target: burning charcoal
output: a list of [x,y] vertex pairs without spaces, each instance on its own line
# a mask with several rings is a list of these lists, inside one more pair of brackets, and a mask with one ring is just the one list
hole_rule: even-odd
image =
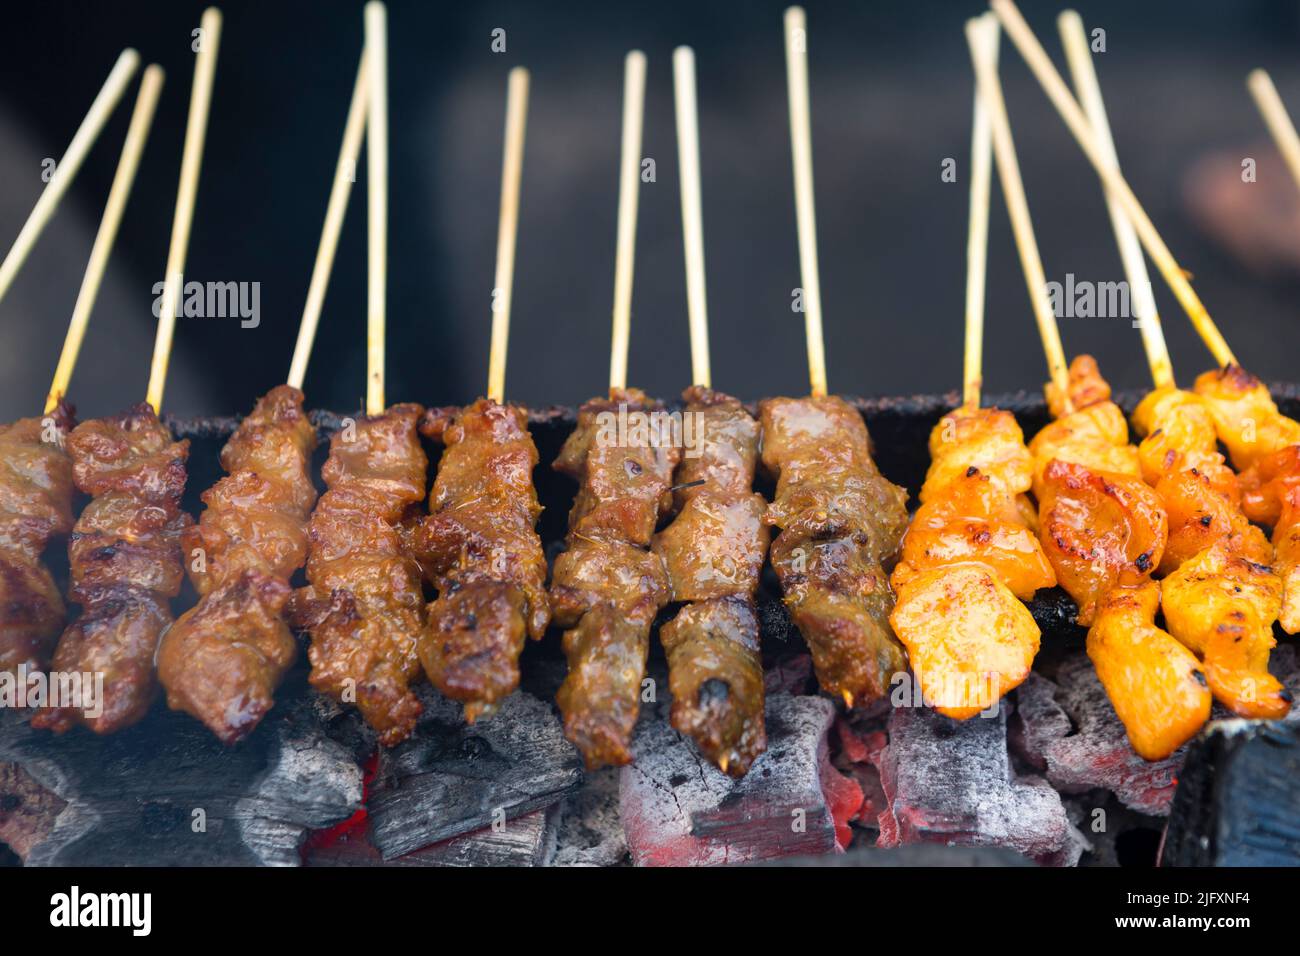
[[1233,719],[1213,721],[1190,745],[1172,805],[1160,855],[1161,866],[1300,866],[1300,785],[1300,728],[1296,723]]
[[1019,752],[1035,766],[1046,769],[1047,779],[1062,792],[1077,793],[1099,787],[1112,791],[1128,807],[1144,814],[1166,815],[1186,748],[1182,748],[1164,760],[1150,763],[1135,754],[1090,661],[1081,653],[1068,657],[1057,670],[1057,684],[1033,674],[1017,691],[1017,708],[1013,738]]
[[0,775],[0,807],[16,798],[28,803],[32,780],[44,791],[39,797],[59,810],[53,828],[34,829],[26,846],[15,845],[28,865],[296,865],[308,830],[328,827],[351,816],[362,804],[362,772],[344,748],[326,737],[324,715],[313,694],[280,703],[247,740],[234,749],[223,746],[203,725],[182,714],[156,707],[142,723],[106,738],[78,730],[60,738],[30,729],[24,715],[0,712],[0,760],[18,766],[30,780],[25,784],[14,774]]
[[892,848],[859,847],[842,854],[789,858],[777,862],[756,864],[762,866],[829,867],[841,868],[854,867],[1033,867],[1033,863],[1020,854],[1007,848],[992,846],[973,847],[923,843]]
[[378,772],[368,802],[374,842],[386,860],[547,807],[578,788],[583,774],[576,751],[563,737],[562,728],[549,705],[521,691],[504,699],[498,712],[471,725],[465,723],[459,703],[448,700],[426,685],[419,690],[424,710],[412,738],[389,751],[381,752]]
[[20,859],[26,859],[33,847],[43,843],[52,831],[58,816],[68,803],[42,786],[17,763],[0,763],[0,842],[10,847]]
[[1060,797],[1041,777],[1016,777],[1010,764],[1006,734],[1008,705],[1004,702],[996,718],[975,717],[958,723],[924,708],[896,708],[889,723],[889,745],[881,755],[881,778],[890,807],[880,815],[880,847],[894,847],[918,843],[1008,847],[1044,865],[1075,865],[1086,842],[1069,823]]
[[307,866],[372,866],[395,867],[445,866],[456,867],[526,867],[543,865],[555,838],[554,809],[535,811],[507,821],[497,830],[487,828],[462,835],[386,861],[373,842],[368,824],[346,834],[334,842],[312,849],[307,855]]
[[837,832],[847,840],[847,819],[861,804],[861,791],[830,765],[827,735],[835,712],[832,703],[824,698],[775,695],[767,699],[766,720],[770,746],[741,781],[732,780],[700,757],[691,743],[671,729],[659,713],[644,715],[634,740],[635,762],[621,770],[620,801],[622,820],[633,862],[637,865],[704,865],[736,863],[795,855],[828,853],[838,849]]
[[560,804],[555,853],[550,865],[561,866],[611,866],[625,863],[628,858],[628,848],[619,811],[619,785],[620,769],[611,767],[587,774],[581,789]]

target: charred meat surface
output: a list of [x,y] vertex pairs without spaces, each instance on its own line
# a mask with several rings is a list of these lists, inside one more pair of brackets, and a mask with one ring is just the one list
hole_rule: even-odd
[[567,736],[582,752],[589,768],[629,763],[631,735],[638,715],[651,629],[656,613],[670,600],[670,586],[660,560],[648,550],[658,520],[671,506],[672,473],[681,456],[675,437],[664,426],[668,420],[661,406],[636,389],[612,390],[609,398],[591,400],[580,409],[577,427],[565,442],[553,467],[579,481],[579,490],[569,517],[568,549],[555,561],[550,597],[556,622],[567,629],[562,642],[570,670],[557,695]]
[[425,573],[440,593],[430,607],[420,654],[425,673],[442,694],[462,702],[468,721],[494,713],[500,701],[519,687],[519,659],[526,638],[541,639],[550,620],[550,604],[545,590],[546,560],[535,526],[541,511],[531,474],[540,457],[527,428],[527,414],[520,408],[482,399],[462,410],[429,410],[420,429],[445,445],[429,501],[429,512],[412,534],[413,549]]
[[296,656],[297,646],[283,612],[290,596],[289,577],[307,561],[307,523],[317,494],[309,471],[317,436],[303,409],[303,394],[286,384],[267,392],[221,451],[221,464],[229,474],[201,496],[206,508],[199,521],[181,536],[185,562],[201,600],[166,632],[158,652],[158,673],[170,706],[202,721],[224,743],[233,744],[251,732],[273,705],[275,691]]
[[782,529],[770,548],[772,564],[780,580],[791,617],[809,645],[821,688],[851,705],[885,696],[894,673],[907,670],[906,654],[888,625],[894,597],[880,563],[897,554],[907,521],[906,492],[881,476],[870,454],[870,438],[860,413],[837,396],[774,398],[760,402],[763,465],[778,479],[775,499],[765,515],[766,524]]
[[186,480],[189,441],[176,442],[148,404],[140,404],[117,416],[84,422],[73,430],[67,441],[76,487],[92,497],[75,524],[68,544],[72,576],[70,598],[84,608],[80,617],[64,632],[54,656],[53,668],[60,672],[102,676],[102,700],[40,711],[33,719],[32,726],[63,732],[79,723],[102,735],[133,725],[145,715],[155,695],[154,658],[160,636],[172,622],[169,601],[178,594],[184,578],[179,540],[193,520],[179,508]]
[[66,621],[66,609],[58,589],[41,557],[52,538],[68,535],[73,525],[71,501],[73,487],[72,462],[65,449],[65,439],[73,424],[71,407],[61,404],[46,417],[22,419],[0,428],[0,673],[16,673],[22,665],[33,671],[45,669]]
[[424,409],[414,404],[400,404],[376,416],[361,417],[334,433],[322,476],[327,487],[308,523],[309,553],[306,570],[309,586],[294,593],[289,610],[294,626],[310,631],[311,686],[343,702],[355,704],[386,747],[409,737],[422,708],[410,685],[421,676],[417,649],[425,618],[420,567],[406,546],[407,523],[413,519],[424,496],[427,461],[416,430]]
[[668,656],[672,726],[693,738],[700,750],[726,773],[742,777],[766,746],[763,679],[758,624],[754,603],[770,533],[763,521],[767,502],[752,489],[759,448],[759,425],[735,398],[694,386],[684,393],[683,434],[689,421],[692,436],[675,475],[678,512],[672,523],[654,538],[653,549],[663,562],[674,602],[692,602],[659,632]]

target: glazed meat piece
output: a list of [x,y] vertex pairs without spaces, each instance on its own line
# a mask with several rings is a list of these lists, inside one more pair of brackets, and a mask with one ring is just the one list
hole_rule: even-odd
[[307,561],[307,523],[317,494],[309,471],[317,436],[303,409],[303,393],[284,384],[268,392],[242,422],[221,453],[221,464],[229,474],[201,496],[206,508],[197,524],[186,531],[181,540],[187,569],[201,600],[165,633],[158,654],[158,674],[170,706],[202,721],[223,743],[232,744],[249,735],[272,706],[277,687],[296,656],[297,647],[284,613],[290,594],[289,577]]
[[413,518],[424,495],[427,460],[416,430],[424,409],[415,404],[400,404],[374,417],[362,417],[332,435],[329,457],[321,472],[328,490],[320,498],[308,524],[309,552],[306,569],[309,586],[295,593],[290,604],[291,621],[310,632],[311,686],[345,703],[354,703],[386,747],[408,738],[422,709],[410,685],[420,677],[418,648],[425,617],[420,567],[405,543],[404,523]]
[[444,695],[464,702],[468,721],[494,713],[499,701],[517,689],[520,677],[518,660],[526,638],[541,639],[550,620],[550,606],[545,589],[546,561],[535,525],[541,512],[531,474],[539,458],[522,409],[482,399],[463,410],[430,410],[421,427],[424,433],[446,445],[429,501],[429,512],[413,533],[413,549],[439,596],[428,608],[428,620],[420,651],[425,674]]
[[753,603],[771,532],[763,521],[767,502],[752,489],[759,444],[759,425],[736,399],[698,386],[684,392],[683,436],[689,438],[676,474],[678,513],[670,525],[654,537],[653,549],[664,563],[674,602],[692,602],[659,631],[668,657],[670,687],[673,697],[671,725],[694,739],[699,749],[725,772],[742,777],[765,747],[763,678],[758,623]]
[[28,418],[0,427],[0,635],[0,673],[15,674],[24,664],[28,670],[43,670],[48,666],[51,654],[67,620],[64,602],[41,556],[52,538],[64,536],[72,529],[72,463],[64,447],[66,436],[73,426],[71,408],[62,404],[42,418]]
[[1233,464],[1240,470],[1246,470],[1260,458],[1300,443],[1300,423],[1281,415],[1263,383],[1239,366],[1231,365],[1225,368],[1208,371],[1197,377],[1193,390],[1203,401],[1214,421],[1218,439],[1227,447]]
[[41,711],[33,718],[32,726],[62,732],[79,723],[100,734],[113,733],[142,719],[155,695],[154,658],[160,636],[172,622],[169,600],[178,594],[183,580],[179,540],[192,521],[179,507],[186,480],[187,441],[176,442],[148,404],[141,404],[118,416],[84,422],[72,431],[67,442],[76,487],[92,497],[73,528],[69,543],[72,600],[83,606],[82,615],[64,632],[53,658],[53,669],[65,673],[102,675],[102,699]]
[[844,699],[847,705],[874,700],[886,694],[893,675],[906,669],[906,656],[887,623],[894,599],[880,562],[896,556],[907,520],[905,491],[882,477],[870,455],[870,438],[859,412],[834,395],[796,399],[776,397],[760,403],[763,465],[777,477],[776,496],[765,517],[766,524],[782,529],[770,548],[772,563],[783,588],[785,605],[809,646],[821,689]]
[[1205,676],[1194,654],[1154,623],[1160,600],[1160,587],[1147,579],[1135,585],[1113,588],[1102,598],[1087,638],[1087,651],[1100,680],[1125,727],[1134,752],[1150,762],[1166,758],[1197,733],[1209,717],[1212,697]]
[[550,595],[556,622],[567,629],[562,642],[570,670],[557,695],[567,736],[583,754],[589,768],[630,762],[630,739],[639,711],[650,632],[656,613],[669,601],[669,585],[661,563],[648,549],[657,522],[671,504],[672,473],[681,455],[673,434],[667,430],[663,409],[637,389],[611,390],[610,399],[593,399],[581,408],[576,429],[566,441],[553,467],[575,478],[580,486],[569,520],[568,549],[556,559]]
[[965,720],[985,710],[1027,677],[1039,646],[1040,631],[1022,602],[1057,580],[1032,529],[1023,499],[1033,480],[1034,463],[1012,414],[1000,410],[962,407],[942,417],[930,434],[931,465],[920,493],[921,505],[904,537],[902,558],[891,576],[899,599],[889,621],[907,649],[923,698],[944,715]]

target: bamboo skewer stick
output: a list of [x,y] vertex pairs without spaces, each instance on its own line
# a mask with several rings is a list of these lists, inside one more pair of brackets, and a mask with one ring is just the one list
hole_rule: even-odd
[[681,183],[681,200],[693,384],[711,387],[711,377],[708,332],[706,280],[703,239],[701,183],[695,63],[693,49],[682,45],[674,51],[673,62],[676,125]]
[[1235,357],[1190,283],[1121,173],[1109,164],[1095,143],[1091,125],[1059,73],[1011,0],[991,0],[991,6],[1004,27],[1110,193],[1120,201],[1148,253],[1175,294],[1199,335],[1220,365],[1236,364]]
[[1292,176],[1300,187],[1300,137],[1268,73],[1262,69],[1255,69],[1249,75],[1247,85]]
[[646,57],[641,51],[628,52],[625,64],[621,150],[620,157],[618,218],[617,224],[614,295],[609,382],[611,391],[626,388],[635,252],[636,230],[640,186],[639,182],[646,78]]
[[358,164],[361,144],[365,132],[368,100],[369,77],[366,51],[363,47],[329,199],[323,228],[287,380],[292,387],[302,389],[336,253],[341,230]]
[[365,411],[369,415],[380,415],[385,407],[384,373],[385,369],[386,285],[387,265],[388,175],[387,21],[385,5],[377,0],[372,0],[364,7],[365,41],[369,76],[368,87],[367,152],[368,218],[367,386]]
[[45,414],[53,411],[66,394],[120,224],[149,134],[164,80],[164,73],[160,66],[150,65],[144,72],[117,168],[72,315],[44,408]]
[[810,104],[808,79],[806,18],[802,8],[796,6],[786,9],[784,17],[787,75],[798,238],[811,392],[814,397],[826,395],[827,387],[816,235],[810,118]]
[[1000,31],[996,20],[987,14],[966,22],[966,33],[976,74],[978,88],[990,117],[993,144],[1000,180],[1036,322],[1047,359],[1050,378],[1062,396],[1068,412],[1070,404],[1068,396],[1068,372],[1055,315],[1048,298],[1045,275],[1034,233],[997,70],[996,51]]
[[201,43],[197,55],[182,157],[180,179],[164,282],[164,287],[146,399],[157,414],[161,408],[175,327],[177,307],[183,286],[183,278],[205,141],[222,24],[221,13],[216,7],[208,7],[201,17]]
[[[1130,300],[1133,304],[1154,384],[1157,389],[1174,386],[1174,375],[1140,241],[1122,203],[1111,191],[1107,190],[1106,203],[1130,290]],[[1077,93],[1090,122],[1098,151],[1112,169],[1119,171],[1119,162],[1083,21],[1075,10],[1066,10],[1058,18],[1058,25]]]
[[[967,251],[967,266],[965,312],[965,337],[963,383],[963,406],[974,410],[980,406],[982,383],[982,353],[986,298],[987,251],[992,169],[992,133],[989,113],[977,86],[974,93],[970,174],[971,180]],[[992,55],[998,55],[996,45]]]
[[51,218],[61,200],[73,182],[85,158],[122,97],[139,63],[139,54],[133,49],[128,48],[122,52],[62,156],[55,167],[53,176],[42,191],[29,216],[0,266],[0,301],[4,297],[39,236]]
[[499,403],[503,401],[520,199],[520,187],[525,141],[529,88],[529,72],[521,67],[514,67],[508,76],[500,209],[499,218],[487,397]]

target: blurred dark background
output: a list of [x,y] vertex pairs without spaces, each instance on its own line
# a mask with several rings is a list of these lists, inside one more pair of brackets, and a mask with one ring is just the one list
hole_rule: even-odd
[[[485,387],[506,71],[520,63],[533,70],[507,392],[524,403],[575,403],[606,388],[623,54],[638,46],[650,57],[644,155],[656,159],[657,182],[642,186],[630,378],[657,395],[675,395],[690,376],[669,54],[681,42],[697,49],[708,283],[715,385],[748,398],[807,390],[802,321],[789,307],[798,276],[779,2],[529,3],[421,3],[391,2],[391,197],[388,393],[391,401],[467,402]],[[972,80],[961,24],[984,7],[978,2],[808,2],[814,148],[830,386],[840,392],[869,395],[949,390],[959,377]],[[1268,67],[1290,107],[1300,115],[1300,6],[1293,2],[1081,2],[1086,25],[1107,30],[1107,52],[1097,62],[1126,175],[1246,365],[1267,379],[1295,379],[1300,226],[1295,196],[1244,85],[1250,67]],[[361,3],[229,2],[186,279],[261,283],[261,326],[244,330],[236,319],[180,319],[166,406],[175,414],[236,413],[285,376],[319,233],[362,38]],[[202,2],[47,2],[9,6],[0,46],[0,245],[7,249],[43,186],[41,160],[59,156],[121,48],[130,45],[168,70],[162,104],[71,391],[85,414],[101,414],[142,396],[153,335],[152,287],[163,275],[193,63],[191,36]],[[115,166],[135,92],[133,86],[0,310],[0,419],[32,412],[45,392]],[[1018,55],[1004,40],[1002,77],[1048,279],[1114,280],[1123,277],[1097,181]],[[310,406],[356,409],[364,386],[365,220],[364,163],[352,199],[307,386]],[[994,186],[985,373],[990,392],[1039,387],[1045,371],[1000,194]],[[1066,351],[1092,350],[1116,385],[1134,389],[1147,381],[1138,332],[1123,318],[1063,319]],[[1210,363],[1159,278],[1156,289],[1177,370],[1185,381]],[[1197,214],[1197,165],[1216,152],[1225,158],[1217,224]],[[1250,247],[1260,209],[1282,221],[1270,269],[1221,240],[1224,230]],[[1054,21],[1059,3],[1025,2],[1021,8],[1063,69]],[[1259,183],[1242,184],[1234,171],[1243,156],[1259,158]],[[944,158],[957,159],[958,183],[940,180]],[[507,52],[492,53],[491,32],[507,30]]]

